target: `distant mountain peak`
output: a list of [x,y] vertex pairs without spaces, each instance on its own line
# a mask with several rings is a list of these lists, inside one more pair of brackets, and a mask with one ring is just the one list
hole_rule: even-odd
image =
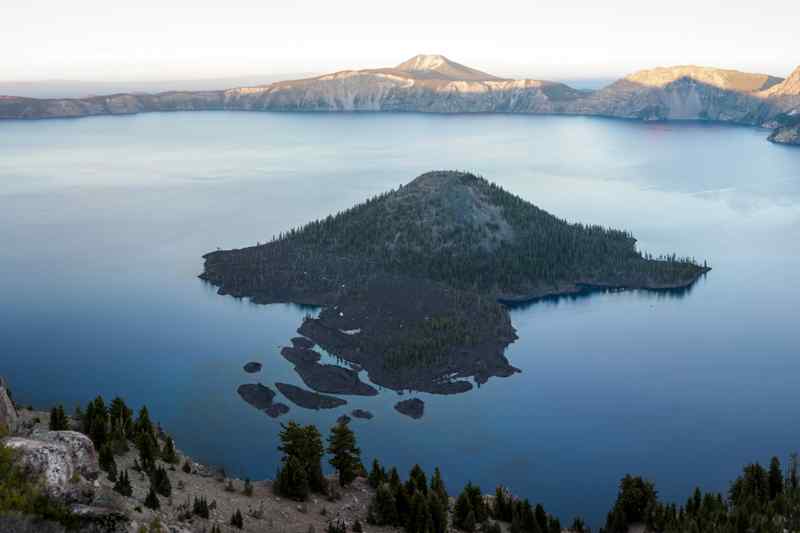
[[639,71],[626,77],[625,80],[639,85],[650,87],[663,87],[681,79],[690,79],[700,83],[727,90],[742,92],[756,92],[768,89],[780,83],[782,79],[764,74],[750,73],[733,70],[691,65],[680,65],[682,66],[662,67]]
[[396,69],[416,75],[422,75],[429,78],[464,81],[476,81],[497,80],[502,79],[481,71],[466,66],[451,60],[444,56],[439,54],[419,54],[400,64],[395,67]]
[[787,78],[780,83],[770,88],[767,94],[771,96],[800,96],[800,65]]

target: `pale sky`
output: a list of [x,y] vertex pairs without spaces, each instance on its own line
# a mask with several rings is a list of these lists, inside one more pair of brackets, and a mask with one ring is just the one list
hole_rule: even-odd
[[784,77],[800,63],[800,1],[684,0],[653,2],[641,0],[604,1],[564,0],[487,1],[415,0],[396,1],[316,0],[138,0],[130,3],[105,0],[3,0],[0,9],[0,80],[80,79],[97,81],[207,78],[244,75],[334,71],[350,68],[369,68],[394,65],[418,53],[441,53],[456,61],[499,75],[547,79],[617,77],[642,68],[680,64],[695,64],[764,72]]

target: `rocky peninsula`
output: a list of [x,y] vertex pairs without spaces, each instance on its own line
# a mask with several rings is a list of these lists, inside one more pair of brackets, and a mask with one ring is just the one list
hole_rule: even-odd
[[[598,91],[578,90],[558,82],[527,79],[505,79],[459,64],[441,55],[418,55],[394,67],[343,71],[306,79],[285,81],[254,87],[240,87],[217,91],[178,91],[155,94],[116,94],[83,98],[39,99],[0,95],[0,119],[32,119],[134,114],[143,112],[209,110],[324,112],[351,111],[560,114],[615,117],[637,120],[690,120],[722,122],[771,128],[776,116],[800,109],[800,67],[785,79],[773,76],[706,67],[680,66],[636,72]],[[788,138],[780,133],[771,140],[781,142]]]

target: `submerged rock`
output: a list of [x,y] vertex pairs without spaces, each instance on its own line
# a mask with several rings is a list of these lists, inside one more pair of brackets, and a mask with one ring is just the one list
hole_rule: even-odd
[[295,348],[312,349],[315,345],[315,343],[309,339],[304,337],[295,337],[290,340]]
[[419,399],[409,399],[397,403],[394,408],[399,412],[414,419],[418,419],[422,417],[424,413],[424,402]]
[[374,416],[371,412],[366,410],[360,409],[354,409],[351,414],[354,418],[365,419],[369,420],[373,418]]
[[244,384],[239,386],[237,391],[244,400],[251,405],[264,412],[272,418],[276,418],[289,412],[289,407],[282,403],[273,403],[276,393],[270,388],[259,383],[260,384]]
[[248,362],[243,367],[245,372],[250,373],[257,373],[261,371],[262,369],[262,364],[257,362]]
[[238,387],[237,392],[245,401],[258,409],[262,410],[270,407],[275,396],[275,392],[268,387],[261,384],[243,384]]
[[321,359],[321,354],[309,348],[295,347],[283,347],[280,354],[286,359],[295,365],[312,364],[319,362]]
[[277,418],[289,412],[289,407],[282,403],[274,403],[268,407],[263,411],[272,418]]
[[357,372],[339,366],[327,364],[304,364],[294,367],[305,384],[316,391],[325,393],[370,396],[378,395],[378,390],[368,384],[361,381]]
[[316,410],[336,408],[346,404],[346,400],[332,396],[321,394],[298,387],[294,385],[283,383],[276,383],[275,385],[282,394],[293,403],[303,408]]

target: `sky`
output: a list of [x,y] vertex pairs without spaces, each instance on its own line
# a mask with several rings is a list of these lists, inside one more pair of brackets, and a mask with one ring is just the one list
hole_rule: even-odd
[[571,0],[472,2],[468,0],[397,0],[393,2],[334,0],[138,0],[134,2],[110,2],[106,0],[4,0],[0,12],[0,81],[25,81],[46,79],[107,81],[196,79],[232,76],[322,72],[395,65],[418,53],[439,53],[464,64],[503,76],[548,79],[612,78],[643,68],[681,64],[695,64],[764,72],[784,76],[800,64],[800,35],[796,27],[800,16],[800,1],[776,0],[766,8],[761,1],[676,0],[657,2],[622,0],[614,2]]

